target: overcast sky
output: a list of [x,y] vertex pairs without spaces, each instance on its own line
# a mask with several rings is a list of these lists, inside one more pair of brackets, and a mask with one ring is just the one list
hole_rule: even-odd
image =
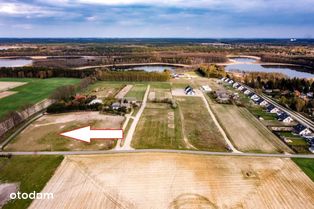
[[314,38],[314,0],[22,0],[0,0],[0,37],[173,37],[218,38],[257,38]]

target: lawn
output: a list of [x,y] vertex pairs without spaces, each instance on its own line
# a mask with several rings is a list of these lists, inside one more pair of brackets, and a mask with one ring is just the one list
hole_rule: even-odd
[[314,159],[310,159],[296,158],[292,158],[292,159],[304,172],[314,183]]
[[147,86],[146,84],[135,84],[132,88],[126,95],[126,97],[133,97],[137,99],[138,101],[142,101],[145,94],[145,93]]
[[192,145],[198,149],[202,150],[217,151],[226,151],[226,145],[224,140],[221,134],[208,112],[202,99],[198,97],[177,97],[177,99],[179,106],[182,111],[184,117],[183,122],[186,135],[189,141]]
[[267,112],[266,111],[265,109],[259,106],[254,106],[256,105],[248,107],[248,109],[254,116],[258,118],[258,117],[262,117],[265,120],[277,120],[276,115],[275,113],[271,113]]
[[169,104],[161,103],[156,104],[154,103],[149,103],[145,109],[137,126],[132,142],[132,146],[135,148],[149,148],[172,149],[181,149],[185,148],[184,141],[183,143],[182,137],[181,122],[179,113],[177,109],[172,109]]
[[54,90],[59,87],[64,85],[77,84],[81,79],[65,78],[59,78],[39,79],[17,78],[0,78],[0,81],[17,82],[28,82],[24,85],[10,90],[13,91],[17,91],[17,93],[7,97],[0,99],[0,118],[4,116],[10,112],[20,110],[27,105],[32,105],[44,99],[49,97]]
[[[23,193],[23,192],[28,193],[35,191],[40,193],[48,181],[53,175],[56,169],[63,159],[63,156],[14,156],[9,159],[4,158],[0,158],[0,182],[15,183],[20,183],[19,191]],[[21,209],[26,208],[30,205],[32,200],[29,199],[25,200],[16,200],[8,202],[3,208],[4,209],[18,208]]]

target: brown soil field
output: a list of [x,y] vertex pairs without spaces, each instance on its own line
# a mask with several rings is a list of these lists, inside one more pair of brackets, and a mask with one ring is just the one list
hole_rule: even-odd
[[233,105],[212,104],[211,106],[218,119],[230,137],[236,147],[241,151],[255,151],[271,153],[274,152],[280,152],[284,151],[288,152],[289,150],[279,139],[253,116],[247,109],[238,107]]
[[4,92],[0,92],[0,99],[14,94],[18,92],[12,91],[2,91]]
[[162,208],[183,208],[187,209],[196,208],[286,208],[290,209],[301,208],[314,208],[314,183],[289,159],[267,158],[231,157],[222,157],[182,154],[140,153],[142,154],[120,154],[101,156],[67,156],[45,187],[42,192],[54,192],[54,200],[34,200],[29,209],[44,209],[66,208],[70,209],[89,208],[97,209],[102,208]]
[[119,116],[114,116],[104,115],[97,112],[75,112],[73,113],[46,115],[35,121],[24,130],[10,143],[5,148],[5,150],[12,151],[49,151],[54,150],[58,151],[63,150],[98,150],[111,149],[114,145],[115,142],[111,140],[93,140],[90,144],[66,138],[59,135],[60,133],[89,125],[93,128],[121,128],[125,117]]
[[25,82],[9,82],[3,81],[5,82],[0,81],[0,91],[5,91],[19,86],[24,85],[27,83]]

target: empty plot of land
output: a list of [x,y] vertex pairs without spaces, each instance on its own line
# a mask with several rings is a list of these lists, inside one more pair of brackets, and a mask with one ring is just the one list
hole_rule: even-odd
[[236,147],[241,151],[247,151],[272,152],[277,152],[282,151],[281,147],[277,147],[275,142],[279,140],[273,133],[266,128],[252,115],[244,108],[240,108],[233,105],[227,105],[215,104],[211,106],[213,110],[217,116],[220,122],[230,137]]
[[124,86],[123,83],[115,82],[111,82],[99,81],[94,84],[90,85],[86,91],[86,93],[93,95],[95,95],[99,98],[114,97],[115,97],[118,93],[123,87]]
[[263,208],[314,208],[314,183],[289,159],[266,158],[230,157],[219,157],[179,154],[141,153],[143,154],[120,154],[101,156],[67,156],[42,192],[52,192],[55,197],[51,200],[36,200],[31,204],[30,209],[81,208],[168,208],[172,209],[177,208]]
[[135,84],[131,89],[125,96],[130,98],[134,98],[139,101],[142,101],[146,90],[147,86],[146,84]]
[[2,81],[4,82],[0,81],[0,92],[3,91],[9,90],[10,89],[15,88],[19,86],[25,85],[27,83],[25,82],[11,82],[7,81],[9,82]]
[[15,138],[5,149],[11,151],[50,151],[54,150],[58,151],[63,150],[100,150],[109,149],[114,146],[114,141],[110,140],[100,140],[92,141],[90,144],[66,138],[59,135],[60,133],[81,127],[90,125],[93,128],[121,128],[123,123],[124,117],[120,116],[113,116],[103,115],[97,112],[77,112],[75,113],[71,113],[51,115],[45,115],[30,125]]
[[170,100],[172,99],[172,95],[170,91],[170,89],[151,88],[150,91],[148,99],[150,101],[159,101]]
[[219,151],[225,151],[226,145],[223,137],[207,110],[203,101],[200,97],[176,97],[181,111],[183,116],[182,122],[184,127],[184,131],[189,141],[192,145],[198,149],[202,150]]
[[161,103],[148,103],[141,117],[136,129],[135,134],[132,141],[132,147],[137,148],[158,148],[177,149],[181,149],[186,147],[182,139],[181,128],[181,123],[180,116],[177,109],[172,109],[169,104]]

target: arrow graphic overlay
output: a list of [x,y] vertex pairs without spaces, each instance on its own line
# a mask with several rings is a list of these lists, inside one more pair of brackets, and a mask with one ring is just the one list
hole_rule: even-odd
[[89,143],[92,141],[90,140],[107,140],[111,139],[112,140],[123,139],[123,130],[121,129],[91,129],[90,125],[86,127],[80,128],[70,131],[61,133],[60,135],[63,136],[73,139],[78,140]]

